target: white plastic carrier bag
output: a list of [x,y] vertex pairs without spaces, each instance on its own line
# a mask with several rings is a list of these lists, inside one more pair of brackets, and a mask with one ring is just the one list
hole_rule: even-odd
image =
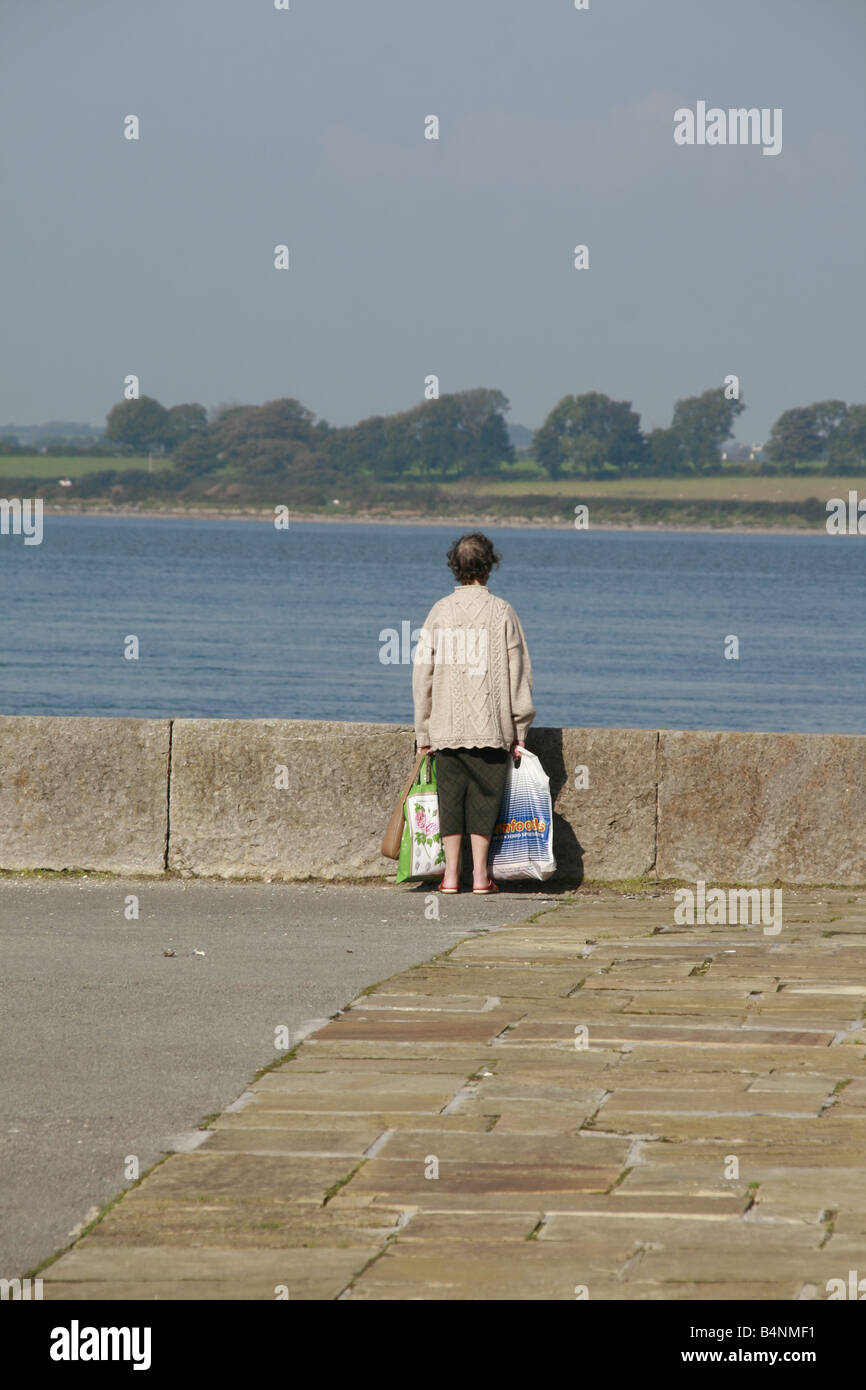
[[492,878],[503,880],[527,878],[547,879],[555,872],[556,866],[553,849],[552,805],[548,778],[537,755],[524,750],[517,765],[509,758],[508,777],[498,819],[492,837],[488,861],[488,872]]

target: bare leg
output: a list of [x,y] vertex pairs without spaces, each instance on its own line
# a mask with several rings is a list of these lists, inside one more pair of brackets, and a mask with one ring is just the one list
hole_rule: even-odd
[[442,836],[446,865],[445,871],[442,881],[442,887],[457,888],[459,884],[460,855],[462,834],[455,834]]
[[470,836],[473,860],[473,888],[486,888],[491,881],[488,874],[487,865],[491,836],[484,836],[472,833]]

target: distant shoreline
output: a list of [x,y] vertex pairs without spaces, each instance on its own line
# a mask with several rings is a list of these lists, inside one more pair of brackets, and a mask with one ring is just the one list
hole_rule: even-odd
[[[340,514],[293,512],[289,509],[289,526],[306,523],[406,525],[448,527],[485,526],[491,528],[557,530],[574,528],[572,519],[556,523],[549,518],[523,518],[468,515],[422,517],[417,515]],[[45,505],[44,516],[98,517],[105,519],[177,519],[273,522],[273,512],[269,510],[187,507],[154,509],[131,506],[80,508],[53,507]],[[598,522],[589,524],[588,530],[624,532],[678,532],[704,534],[820,535],[825,533],[825,527],[794,527],[739,524],[735,526],[681,525],[667,523],[637,524]]]

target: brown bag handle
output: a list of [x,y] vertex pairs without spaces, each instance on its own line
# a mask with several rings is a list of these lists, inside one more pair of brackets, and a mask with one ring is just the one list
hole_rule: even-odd
[[415,759],[414,765],[404,787],[399,801],[388,823],[381,845],[381,855],[395,860],[399,859],[400,845],[402,838],[404,819],[404,807],[406,799],[417,777],[421,763],[426,754],[418,752]]

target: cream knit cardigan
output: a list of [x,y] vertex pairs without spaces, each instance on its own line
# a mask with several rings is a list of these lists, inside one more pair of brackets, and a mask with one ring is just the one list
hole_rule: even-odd
[[520,621],[511,606],[479,584],[456,585],[453,593],[440,599],[429,612],[415,651],[413,669],[414,724],[417,744],[435,749],[462,747],[509,747],[516,741],[523,741],[536,712],[533,705],[531,662]]

